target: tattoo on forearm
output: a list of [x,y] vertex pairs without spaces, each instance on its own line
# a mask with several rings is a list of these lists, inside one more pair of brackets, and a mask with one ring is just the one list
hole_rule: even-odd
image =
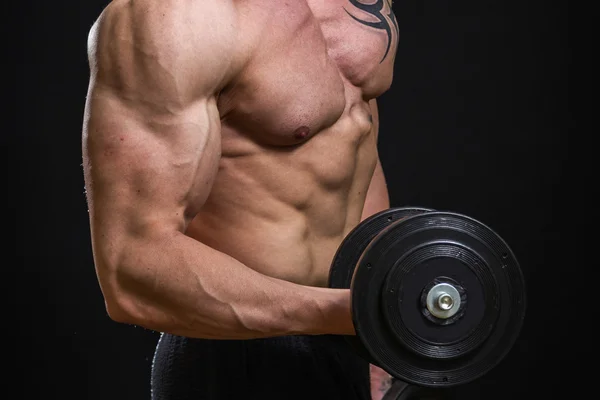
[[[368,13],[378,19],[378,22],[365,21],[355,16],[345,8],[344,9],[350,17],[362,24],[377,29],[384,30],[388,37],[388,41],[385,53],[381,59],[380,63],[384,61],[390,50],[393,36],[392,31],[396,32],[398,38],[399,30],[397,22],[391,6],[391,0],[378,0],[371,4],[366,4],[361,1],[365,0],[349,0],[352,5],[357,8]],[[386,19],[383,13],[383,8],[387,2],[389,11]]]

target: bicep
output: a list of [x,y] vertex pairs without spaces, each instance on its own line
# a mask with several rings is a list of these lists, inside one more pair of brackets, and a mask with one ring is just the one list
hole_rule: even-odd
[[109,90],[98,88],[91,90],[88,98],[87,111],[88,116],[84,129],[83,143],[85,180],[90,212],[94,230],[116,237],[126,233],[146,232],[151,229],[168,227],[182,230],[186,221],[206,198],[215,175],[220,154],[219,125],[218,113],[212,100],[200,101],[175,115],[146,114],[137,104],[131,104]]

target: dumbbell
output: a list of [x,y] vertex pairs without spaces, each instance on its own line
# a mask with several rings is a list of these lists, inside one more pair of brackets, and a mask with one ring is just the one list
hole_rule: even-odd
[[513,346],[521,330],[526,308],[525,281],[517,259],[504,240],[490,228],[477,220],[458,213],[407,207],[384,210],[363,221],[345,237],[333,259],[329,277],[329,288],[351,289],[352,313],[356,336],[343,336],[344,341],[366,361],[383,369],[398,380],[426,388],[447,388],[474,381],[498,365]]

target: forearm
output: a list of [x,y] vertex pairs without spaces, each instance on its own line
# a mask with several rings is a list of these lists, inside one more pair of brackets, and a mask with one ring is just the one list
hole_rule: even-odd
[[232,258],[180,233],[171,233],[153,238],[130,240],[113,273],[106,272],[103,280],[107,304],[112,303],[114,319],[144,327],[148,329],[190,337],[229,339],[245,339],[296,334],[353,334],[353,329],[351,321],[349,291],[307,287],[262,275]]

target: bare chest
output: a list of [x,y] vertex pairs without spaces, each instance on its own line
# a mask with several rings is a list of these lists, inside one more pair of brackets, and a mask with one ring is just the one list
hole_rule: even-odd
[[267,144],[280,145],[291,145],[300,143],[336,124],[345,115],[386,91],[391,84],[397,37],[397,25],[388,0],[263,0],[248,2],[240,22],[242,35],[246,32],[250,55],[243,71],[219,96],[219,108],[224,124]]

